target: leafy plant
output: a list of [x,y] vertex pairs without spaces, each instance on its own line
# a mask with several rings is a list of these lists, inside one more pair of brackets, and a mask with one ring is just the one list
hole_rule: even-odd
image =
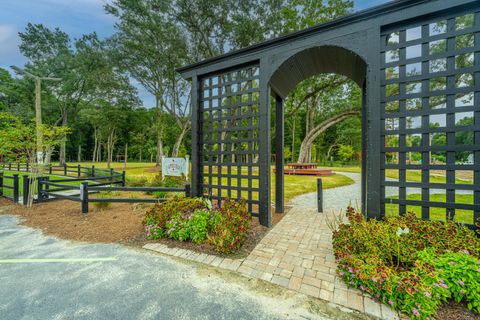
[[242,245],[245,240],[251,218],[243,202],[238,203],[228,199],[223,199],[221,207],[214,205],[207,199],[194,199],[176,197],[156,206],[147,212],[143,221],[148,239],[155,239],[166,237],[181,241],[192,241],[195,243],[203,243],[206,241],[215,246],[217,251],[223,253],[230,253],[236,250]]
[[460,252],[449,252],[439,256],[427,250],[420,253],[420,258],[424,261],[434,266],[443,282],[448,288],[451,293],[453,299],[458,302],[465,300],[469,309],[474,311],[480,314],[480,260],[471,255],[468,251]]
[[383,221],[372,220],[366,221],[362,213],[348,207],[347,214],[348,224],[340,224],[333,234],[333,245],[338,264],[338,273],[349,286],[358,288],[396,309],[404,312],[416,319],[427,319],[432,317],[443,302],[453,296],[457,301],[466,300],[470,309],[478,312],[480,271],[478,259],[480,252],[480,241],[473,231],[450,222],[445,223],[419,220],[411,212],[405,216],[387,218]]

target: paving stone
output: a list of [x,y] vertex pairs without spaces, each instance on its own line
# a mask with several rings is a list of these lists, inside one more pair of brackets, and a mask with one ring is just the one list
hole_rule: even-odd
[[387,320],[399,320],[399,316],[398,316],[397,312],[396,312],[386,305],[385,304],[381,304],[382,319]]
[[317,272],[316,277],[318,279],[333,283],[334,283],[336,277],[330,274],[321,272]]
[[297,266],[296,266],[293,271],[292,275],[298,277],[302,278],[303,277],[305,272],[305,268]]
[[212,266],[217,267],[223,262],[223,258],[216,256],[218,257],[215,257],[211,263]]
[[251,268],[247,266],[243,265],[242,265],[236,270],[239,272],[245,275],[250,276],[251,276],[252,273],[254,269]]
[[307,284],[303,284],[303,282],[300,287],[299,292],[315,297],[319,297],[320,293],[320,289],[317,287],[312,286]]
[[336,288],[333,294],[333,302],[344,306],[348,306],[348,301],[347,290],[337,289]]
[[321,288],[322,281],[316,278],[312,278],[312,277],[305,276],[301,282],[309,285],[314,286],[318,288]]
[[289,284],[290,279],[285,277],[274,275],[273,276],[271,279],[271,282],[288,288]]
[[211,255],[207,255],[207,256],[203,262],[203,263],[207,264],[211,264],[212,262],[216,257],[217,256]]
[[363,296],[363,295],[355,293],[351,291],[347,291],[347,307],[363,312],[364,311]]
[[334,291],[335,287],[334,283],[326,281],[322,281],[322,283],[321,288],[327,291],[332,292]]
[[298,291],[300,288],[302,281],[302,277],[292,276],[289,281],[288,286],[289,289],[296,290]]
[[326,289],[320,289],[320,294],[319,298],[328,301],[333,301],[333,292],[325,290]]
[[368,297],[364,297],[364,312],[367,314],[375,317],[380,318],[382,317],[380,304]]

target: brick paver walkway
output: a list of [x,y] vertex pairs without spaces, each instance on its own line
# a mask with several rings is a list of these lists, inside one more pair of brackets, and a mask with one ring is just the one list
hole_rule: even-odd
[[243,259],[229,259],[178,248],[170,248],[165,245],[152,243],[145,245],[144,248],[202,263],[239,272],[247,276],[268,281],[293,290],[371,315],[381,319],[399,319],[398,314],[385,305],[381,305],[359,291],[354,289],[349,289],[336,274],[336,265],[331,242],[331,232],[326,223],[325,213],[317,213],[314,208],[305,206],[294,206],[278,224],[269,231],[247,258]]

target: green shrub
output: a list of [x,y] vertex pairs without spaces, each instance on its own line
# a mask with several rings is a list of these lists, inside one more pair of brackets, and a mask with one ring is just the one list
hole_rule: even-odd
[[242,246],[245,240],[248,232],[248,228],[251,221],[251,216],[248,212],[244,202],[236,202],[229,199],[222,200],[222,205],[219,209],[219,214],[214,217],[213,230],[213,234],[209,238],[209,242],[215,246],[218,252],[225,253],[232,253]]
[[468,251],[461,252],[451,252],[443,254],[439,256],[435,255],[432,251],[426,250],[420,254],[420,258],[427,263],[434,266],[435,270],[437,270],[442,281],[448,288],[454,300],[458,302],[465,300],[469,309],[474,311],[480,314],[480,261],[474,257],[470,255]]
[[[442,303],[452,296],[457,300],[465,298],[471,309],[478,311],[478,292],[480,272],[477,258],[480,253],[480,241],[472,230],[450,223],[418,220],[413,213],[402,217],[390,217],[383,221],[371,220],[367,222],[361,213],[350,207],[347,211],[348,224],[342,224],[333,233],[333,245],[338,264],[338,273],[348,285],[358,288],[396,309],[404,312],[416,319],[427,319],[433,316]],[[461,283],[465,283],[465,288],[460,288]]]
[[181,241],[192,241],[195,243],[203,243],[207,241],[215,246],[216,250],[221,253],[230,253],[236,250],[242,245],[245,240],[251,218],[243,202],[237,203],[228,199],[223,200],[221,208],[217,206],[213,207],[208,200],[175,197],[157,205],[146,213],[143,223],[145,227],[147,239],[155,239],[166,237]]
[[156,239],[167,236],[167,223],[171,220],[178,217],[183,214],[184,215],[192,214],[196,209],[204,209],[206,206],[202,199],[194,198],[185,198],[176,197],[159,204],[157,204],[152,208],[146,212],[143,222],[146,229],[147,239]]

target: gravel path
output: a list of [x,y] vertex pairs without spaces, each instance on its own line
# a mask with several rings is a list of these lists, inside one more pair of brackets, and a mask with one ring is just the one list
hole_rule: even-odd
[[[324,210],[342,210],[351,204],[356,207],[361,205],[361,174],[357,173],[352,173],[342,172],[340,173],[354,180],[353,184],[345,186],[328,189],[323,191],[324,198],[323,202]],[[315,191],[314,193],[310,193],[299,196],[293,199],[291,203],[293,205],[308,206],[317,207],[317,195]]]
[[41,231],[18,225],[18,218],[0,214],[0,319],[117,319],[170,319],[174,320],[195,319],[319,319],[324,320],[347,319],[349,315],[339,312],[324,314],[324,302],[318,301],[315,305],[320,312],[312,313],[306,309],[312,310],[307,298],[281,288],[269,286],[251,279],[194,264],[186,264],[171,258],[113,244],[96,244],[71,242],[44,235]]
[[[359,208],[361,205],[361,173],[335,172],[347,176],[354,180],[354,183],[350,185],[323,190],[324,198],[324,203],[323,201],[324,210],[342,210],[351,205]],[[297,197],[292,200],[291,204],[296,205],[316,207],[317,205],[317,194],[315,192],[302,195]],[[386,197],[395,195],[395,191],[387,188],[386,191]],[[465,190],[456,190],[456,194],[471,194],[471,191]],[[409,192],[407,187],[407,194],[419,193],[414,189]],[[387,181],[398,181],[397,179],[387,178]]]

